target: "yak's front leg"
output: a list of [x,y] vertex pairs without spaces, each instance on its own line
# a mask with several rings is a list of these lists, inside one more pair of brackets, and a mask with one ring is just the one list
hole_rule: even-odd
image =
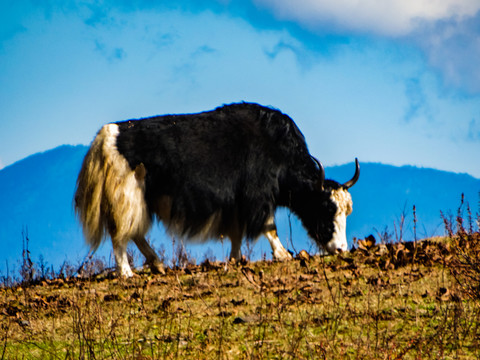
[[274,259],[280,261],[284,261],[292,259],[292,255],[285,249],[280,240],[278,236],[276,227],[273,216],[272,218],[271,216],[265,225],[264,235],[268,240],[270,244],[272,251]]

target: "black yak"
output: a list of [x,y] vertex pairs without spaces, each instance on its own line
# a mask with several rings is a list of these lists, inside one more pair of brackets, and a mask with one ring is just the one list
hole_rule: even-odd
[[167,115],[107,124],[98,132],[84,160],[78,177],[75,198],[75,209],[81,221],[86,239],[93,249],[97,248],[106,235],[110,235],[119,274],[128,277],[133,275],[127,260],[126,249],[130,239],[135,242],[153,271],[161,271],[162,265],[157,256],[144,238],[155,218],[164,223],[167,229],[177,235],[199,240],[228,237],[231,242],[231,258],[237,259],[241,257],[242,238],[253,239],[265,234],[271,244],[274,258],[280,260],[291,258],[277,237],[274,215],[277,207],[287,207],[298,216],[310,236],[319,246],[331,253],[346,250],[346,216],[352,212],[352,201],[348,189],[359,179],[359,165],[357,159],[355,173],[352,179],[343,185],[325,178],[324,170],[320,162],[310,155],[303,135],[290,117],[274,109],[250,103],[224,105],[212,111],[195,114]]

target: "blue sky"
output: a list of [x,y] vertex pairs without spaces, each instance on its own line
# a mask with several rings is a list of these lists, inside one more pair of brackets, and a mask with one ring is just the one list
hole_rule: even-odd
[[0,169],[31,154],[65,144],[89,144],[100,127],[108,122],[168,113],[182,113],[209,110],[224,103],[251,101],[278,108],[292,117],[306,136],[311,152],[326,165],[348,163],[356,157],[363,161],[400,165],[407,164],[465,173],[480,177],[480,0],[367,0],[363,1],[343,0],[213,0],[169,1],[119,1],[1,0],[0,10]]

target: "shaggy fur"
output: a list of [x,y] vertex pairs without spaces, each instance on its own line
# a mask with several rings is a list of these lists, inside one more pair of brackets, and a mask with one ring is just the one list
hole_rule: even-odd
[[[173,233],[190,238],[203,239],[229,237],[232,242],[231,257],[239,258],[242,238],[254,239],[263,234],[269,239],[275,256],[279,258],[290,257],[279,241],[273,220],[277,206],[288,207],[299,216],[311,237],[321,246],[326,246],[335,235],[335,216],[352,206],[349,196],[331,198],[333,194],[347,192],[346,188],[331,180],[324,181],[323,168],[309,153],[303,136],[291,118],[277,110],[254,104],[243,103],[224,106],[215,110],[197,114],[160,116],[105,125],[98,133],[85,158],[78,178],[75,199],[76,210],[82,223],[87,240],[94,249],[98,246],[107,233],[111,236],[120,272],[130,274],[124,249],[129,240],[133,239],[152,264],[159,260],[143,238],[155,217]],[[358,178],[358,162],[357,170],[351,186]]]
[[116,138],[119,132],[117,124],[107,124],[99,131],[84,160],[77,182],[77,191],[75,197],[75,207],[83,227],[86,239],[94,250],[99,246],[107,231],[114,240],[121,239],[130,239],[137,236],[143,236],[148,230],[151,224],[150,217],[144,198],[145,188],[145,168],[140,164],[132,170],[124,157],[119,154],[116,147]]

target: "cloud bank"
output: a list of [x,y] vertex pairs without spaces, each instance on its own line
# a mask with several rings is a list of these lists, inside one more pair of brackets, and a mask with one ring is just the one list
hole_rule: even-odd
[[480,59],[480,11],[473,16],[464,18],[452,18],[446,19],[432,23],[424,23],[422,27],[413,32],[410,39],[421,48],[425,54],[428,62],[434,68],[442,73],[445,84],[449,87],[459,88],[470,94],[480,94],[480,68],[478,65],[478,59]]
[[[324,54],[329,52],[337,43],[343,45],[350,38],[370,37],[395,41],[420,49],[428,65],[437,72],[446,88],[453,88],[470,95],[480,95],[480,68],[477,64],[480,57],[480,1],[476,0],[321,0],[193,0],[189,1],[171,0],[167,2],[152,2],[148,0],[120,1],[105,0],[99,2],[91,0],[71,2],[67,5],[56,2],[32,3],[28,7],[25,1],[19,0],[17,5],[7,6],[9,16],[0,16],[4,25],[0,27],[0,49],[2,38],[8,38],[19,32],[24,31],[27,22],[16,22],[12,19],[25,17],[24,11],[32,12],[35,7],[42,8],[47,17],[51,16],[53,3],[64,12],[73,12],[85,17],[85,24],[92,26],[112,22],[111,11],[130,13],[141,11],[161,11],[167,9],[175,9],[196,14],[205,11],[228,14],[246,19],[255,27],[268,28],[286,28],[301,41],[307,41],[312,48]],[[106,55],[112,62],[125,56],[120,47]],[[306,59],[303,53],[297,60]],[[275,51],[284,49],[277,48],[269,55],[274,55]],[[103,51],[102,46],[98,46],[96,50]]]
[[476,0],[415,0],[411,1],[399,0],[333,0],[252,0],[259,8],[270,11],[278,20],[293,23],[309,31],[320,35],[330,32],[346,35],[369,36],[404,41],[419,48],[424,54],[429,65],[440,73],[446,86],[460,89],[466,93],[473,94],[480,94],[480,68],[477,63],[480,56],[480,2]]
[[456,0],[416,0],[412,1],[398,0],[367,0],[363,1],[353,0],[298,0],[294,1],[288,0],[253,0],[257,5],[271,10],[279,19],[297,22],[313,30],[324,29],[324,23],[335,27],[338,31],[345,32],[355,31],[371,33],[384,36],[404,36],[415,30],[419,23],[426,21],[433,22],[445,19],[469,17],[475,15],[480,9],[480,3],[476,0],[464,0],[460,2]]

